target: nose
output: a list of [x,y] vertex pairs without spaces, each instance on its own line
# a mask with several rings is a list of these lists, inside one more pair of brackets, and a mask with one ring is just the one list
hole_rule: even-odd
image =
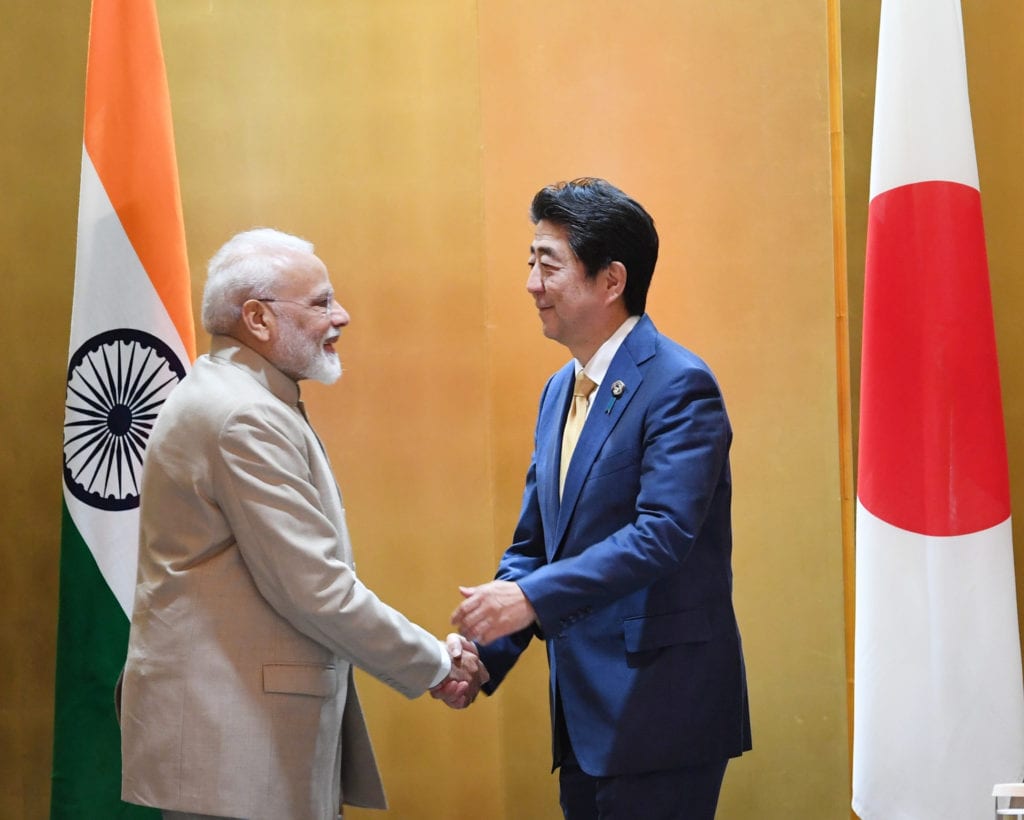
[[341,304],[335,298],[330,309],[330,317],[332,326],[339,327],[347,326],[350,322],[350,316]]
[[539,268],[539,264],[535,264],[531,267],[526,286],[527,291],[532,295],[536,295],[543,292],[543,286]]

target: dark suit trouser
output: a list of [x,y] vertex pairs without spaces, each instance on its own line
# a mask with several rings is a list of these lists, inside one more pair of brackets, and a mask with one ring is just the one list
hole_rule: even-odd
[[563,721],[558,719],[556,730],[558,737],[556,747],[561,758],[559,773],[561,807],[566,820],[714,820],[721,786],[728,760],[671,770],[610,777],[594,777],[582,771],[574,755]]
[[674,770],[610,777],[594,777],[582,772],[577,763],[563,762],[560,771],[560,803],[566,820],[695,820],[713,820],[727,761]]

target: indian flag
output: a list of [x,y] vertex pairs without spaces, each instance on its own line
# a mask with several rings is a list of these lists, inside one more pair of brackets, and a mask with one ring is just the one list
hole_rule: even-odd
[[958,0],[883,0],[878,56],[865,283],[857,519],[853,808],[863,820],[911,819],[964,820],[992,817],[992,785],[1024,777],[1024,706],[1005,435],[980,194],[969,102],[961,13]]
[[114,685],[124,661],[136,574],[139,494],[142,462],[153,422],[167,396],[186,373],[196,354],[189,278],[167,85],[154,0],[93,0],[90,28],[73,311],[71,321],[63,449],[64,490],[51,818],[105,819],[156,814],[120,802],[120,744],[113,699]]

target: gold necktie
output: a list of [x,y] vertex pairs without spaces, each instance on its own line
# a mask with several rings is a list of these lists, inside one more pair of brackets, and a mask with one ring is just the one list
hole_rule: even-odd
[[573,400],[568,413],[564,429],[562,442],[560,466],[559,497],[561,497],[569,464],[575,447],[586,419],[589,402],[589,397],[597,385],[581,370],[576,377],[573,394]]

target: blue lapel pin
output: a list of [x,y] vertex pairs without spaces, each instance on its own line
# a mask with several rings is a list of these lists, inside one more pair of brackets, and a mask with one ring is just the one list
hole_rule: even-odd
[[620,380],[616,380],[611,387],[611,393],[612,397],[605,410],[605,414],[610,414],[616,400],[624,393],[626,386],[624,382]]

